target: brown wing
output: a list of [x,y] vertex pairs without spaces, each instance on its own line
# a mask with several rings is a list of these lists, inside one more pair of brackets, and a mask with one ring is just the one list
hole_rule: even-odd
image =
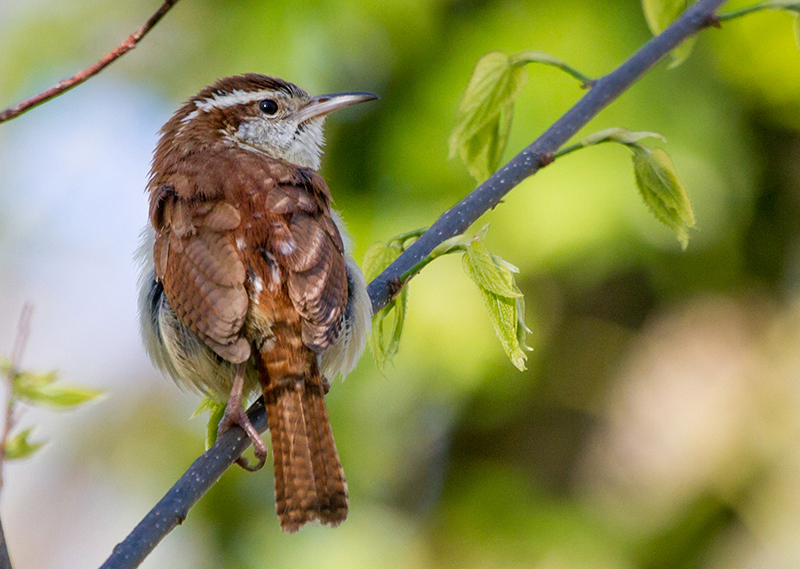
[[237,208],[221,201],[192,202],[180,197],[167,185],[159,189],[160,194],[151,213],[156,232],[154,253],[157,276],[163,284],[168,301],[181,321],[221,357],[234,363],[244,362],[250,355],[249,343],[242,337],[242,328],[248,308],[248,296],[245,288],[246,270],[240,254],[235,245],[234,231],[242,222]]
[[311,170],[299,168],[283,163],[277,163],[272,169],[280,167],[292,170],[292,179],[285,175],[274,177],[287,182],[272,187],[266,196],[266,205],[272,214],[282,214],[279,221],[273,223],[267,250],[281,268],[286,277],[286,284],[291,302],[302,318],[302,338],[305,345],[318,353],[334,343],[339,335],[347,302],[348,291],[342,238],[331,218],[329,203],[329,190],[320,176]]

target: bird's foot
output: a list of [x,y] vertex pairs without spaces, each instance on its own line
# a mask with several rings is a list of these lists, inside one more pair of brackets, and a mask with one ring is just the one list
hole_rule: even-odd
[[259,462],[252,466],[246,458],[240,456],[236,461],[239,466],[251,472],[261,469],[265,464],[267,456],[267,447],[250,420],[242,404],[242,396],[244,373],[244,365],[239,365],[237,371],[230,397],[224,414],[218,426],[218,438],[233,426],[237,425],[243,429],[250,439],[254,448],[254,453]]

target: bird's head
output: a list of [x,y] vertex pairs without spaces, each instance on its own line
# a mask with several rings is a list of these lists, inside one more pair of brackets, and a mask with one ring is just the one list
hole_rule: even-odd
[[331,94],[313,97],[299,87],[281,79],[258,74],[246,74],[221,79],[203,90],[184,104],[163,128],[160,149],[166,152],[178,147],[186,152],[195,152],[199,146],[219,144],[235,145],[316,170],[319,166],[321,150],[324,140],[322,128],[325,117],[332,111],[377,98],[374,94],[357,92]]

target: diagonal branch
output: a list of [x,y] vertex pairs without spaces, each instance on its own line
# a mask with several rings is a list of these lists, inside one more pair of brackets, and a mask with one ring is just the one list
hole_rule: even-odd
[[[384,307],[403,286],[401,276],[429,255],[433,249],[447,239],[463,233],[476,220],[500,201],[514,187],[552,161],[552,154],[606,106],[617,98],[677,45],[715,22],[715,10],[727,0],[699,0],[661,34],[650,41],[613,72],[597,81],[588,93],[544,133],[500,170],[438,219],[430,229],[368,286],[374,313]],[[199,458],[125,540],[116,547],[101,569],[132,569],[138,566],[159,542],[186,517],[188,511],[250,444],[249,438],[236,426],[223,435],[212,448]],[[251,409],[249,415],[255,427],[261,432],[267,427],[266,413],[260,399]]]
[[165,0],[161,7],[156,11],[144,25],[140,27],[118,46],[93,65],[79,72],[71,78],[62,80],[50,88],[36,95],[0,112],[0,123],[10,120],[37,106],[46,102],[82,83],[97,74],[114,61],[135,47],[138,43],[179,0]]
[[650,41],[613,72],[597,80],[582,98],[538,138],[477,188],[439,218],[420,238],[380,275],[369,284],[368,290],[375,312],[386,306],[404,285],[400,277],[429,255],[433,249],[447,239],[462,234],[480,217],[499,203],[503,197],[526,178],[532,176],[541,168],[552,162],[552,154],[583,127],[606,106],[616,99],[660,60],[687,38],[716,22],[715,11],[727,0],[701,0],[692,6],[663,32]]

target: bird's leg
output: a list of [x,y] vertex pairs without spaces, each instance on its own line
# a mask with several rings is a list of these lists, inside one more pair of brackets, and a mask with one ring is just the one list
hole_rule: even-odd
[[237,458],[237,464],[248,471],[256,471],[263,467],[266,461],[267,453],[266,445],[252,424],[242,404],[245,368],[245,363],[241,363],[237,367],[232,389],[223,417],[218,426],[218,438],[234,425],[241,426],[252,442],[258,463],[253,466],[243,457]]

